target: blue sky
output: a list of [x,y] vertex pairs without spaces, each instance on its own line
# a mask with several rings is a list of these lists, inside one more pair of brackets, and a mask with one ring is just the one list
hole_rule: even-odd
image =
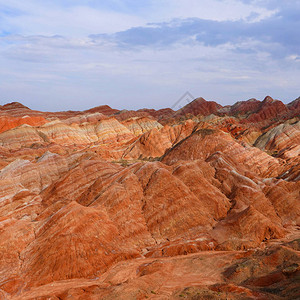
[[57,110],[84,109],[99,105],[106,104],[116,108],[136,109],[146,107],[160,108],[171,107],[184,92],[189,91],[196,97],[203,97],[208,100],[214,100],[224,105],[254,97],[261,100],[265,95],[270,95],[287,103],[300,96],[300,0],[160,0],[135,1],[131,0],[93,1],[85,0],[45,1],[31,0],[22,1],[18,0],[0,1],[0,105],[12,101],[19,101],[34,109],[53,111]]

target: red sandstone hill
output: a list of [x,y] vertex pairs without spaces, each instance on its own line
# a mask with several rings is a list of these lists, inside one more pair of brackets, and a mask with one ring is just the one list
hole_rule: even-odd
[[179,116],[183,116],[189,114],[191,114],[195,116],[197,115],[201,115],[206,116],[215,113],[220,109],[223,107],[217,103],[213,101],[207,101],[203,98],[197,98],[179,110],[177,111],[175,115]]
[[94,108],[87,110],[84,111],[84,113],[97,113],[95,112],[101,113],[107,115],[111,115],[119,111],[120,110],[114,109],[113,110],[110,106],[106,105],[101,105],[103,106],[98,106]]
[[299,298],[300,246],[300,124],[299,98],[287,105],[267,96],[262,102],[254,99],[223,107],[217,103],[199,98],[175,112],[170,109],[155,110],[119,111],[104,105],[84,111],[48,112],[36,111],[16,102],[0,106],[0,299],[295,299]]
[[259,122],[267,120],[272,120],[277,118],[287,113],[288,109],[282,102],[278,100],[274,100],[269,96],[267,96],[260,104],[255,112],[248,117],[247,120],[249,122]]
[[300,112],[300,97],[299,97],[293,101],[287,105],[287,106],[290,111],[290,117],[295,117],[299,116]]
[[257,100],[253,98],[246,101],[240,101],[234,104],[230,109],[230,113],[234,115],[237,114],[245,115],[247,114],[251,114],[259,110],[260,105],[261,105],[260,101]]

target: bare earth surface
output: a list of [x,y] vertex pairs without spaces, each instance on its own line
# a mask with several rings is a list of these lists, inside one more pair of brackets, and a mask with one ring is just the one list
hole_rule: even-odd
[[0,299],[247,299],[300,299],[300,98],[287,105],[268,96],[262,101],[252,99],[223,107],[215,102],[199,98],[177,111],[169,109],[156,110],[120,111],[103,105],[85,111],[49,112],[34,111],[17,102],[0,106]]

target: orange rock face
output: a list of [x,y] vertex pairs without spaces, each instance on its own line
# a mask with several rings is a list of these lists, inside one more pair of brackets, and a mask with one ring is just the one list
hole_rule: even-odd
[[0,133],[19,126],[25,124],[33,126],[38,126],[47,123],[47,121],[45,118],[41,117],[38,116],[34,117],[25,116],[21,118],[15,117],[6,116],[2,116],[1,118],[0,116]]
[[199,98],[174,113],[172,109],[128,111],[119,111],[104,105],[80,112],[72,111],[54,113],[34,111],[16,102],[0,106],[0,299],[299,299],[300,245],[300,133],[299,98],[287,105],[267,97],[261,102],[254,99],[223,107],[215,102]]

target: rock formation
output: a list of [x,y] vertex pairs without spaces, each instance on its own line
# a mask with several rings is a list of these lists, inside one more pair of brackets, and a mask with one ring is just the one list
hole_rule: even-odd
[[35,111],[17,102],[0,106],[0,299],[295,299],[299,298],[300,246],[300,108],[298,99],[286,105],[267,96],[263,101],[252,99],[223,107],[215,102],[198,98],[176,112],[171,109],[143,109],[136,111],[116,110],[106,105],[96,107],[85,111],[45,112]]

